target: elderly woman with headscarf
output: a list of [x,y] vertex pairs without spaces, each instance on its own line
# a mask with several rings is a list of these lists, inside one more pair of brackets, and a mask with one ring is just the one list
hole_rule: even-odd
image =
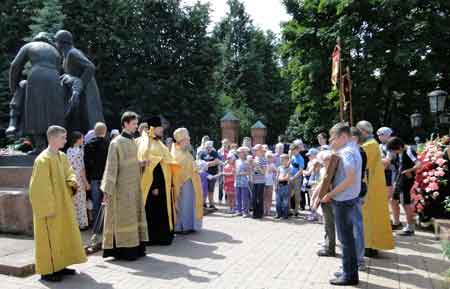
[[194,159],[190,152],[190,138],[188,130],[185,128],[179,128],[174,131],[173,135],[175,142],[172,146],[171,155],[179,166],[179,168],[173,177],[173,186],[176,215],[175,226],[175,232],[180,233],[185,233],[194,232],[200,230],[202,226],[203,210],[203,198],[200,178]]

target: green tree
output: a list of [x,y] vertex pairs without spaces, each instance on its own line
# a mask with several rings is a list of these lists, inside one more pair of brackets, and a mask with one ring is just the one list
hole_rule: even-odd
[[241,119],[242,135],[249,135],[251,126],[259,119],[269,127],[269,142],[273,142],[278,134],[284,130],[287,124],[287,120],[291,110],[290,99],[288,95],[288,86],[285,80],[281,77],[279,59],[277,52],[278,48],[278,41],[272,31],[264,32],[254,26],[249,16],[246,12],[243,3],[238,0],[228,0],[229,12],[214,28],[213,37],[215,44],[219,49],[221,57],[215,73],[216,85],[216,92],[221,99],[222,111],[231,110]]
[[216,113],[216,101],[211,91],[212,83],[212,71],[216,61],[215,50],[207,34],[207,28],[209,24],[209,6],[196,3],[193,7],[182,7],[180,1],[118,0],[109,1],[85,0],[63,0],[63,11],[66,17],[63,25],[74,33],[76,46],[85,51],[97,66],[96,74],[104,104],[106,120],[111,127],[118,127],[119,123],[118,115],[128,109],[134,110],[144,116],[151,114],[162,114],[168,118],[173,128],[180,125],[185,125],[191,130],[194,140],[201,134],[216,132],[218,127],[218,117]]
[[[296,104],[296,112],[292,115],[288,132],[310,139],[320,130],[329,128],[338,118],[337,94],[331,91],[330,79],[331,67],[331,55],[337,36],[341,37],[342,41],[344,65],[349,65],[353,80],[353,104],[355,120],[367,119],[373,123],[375,127],[386,125],[392,126],[399,134],[405,137],[412,136],[408,116],[416,110],[428,114],[426,94],[440,84],[440,88],[449,89],[448,77],[450,24],[450,4],[445,0],[422,1],[416,0],[394,1],[381,0],[345,1],[307,0],[302,1],[284,0],[286,9],[294,18],[283,26],[283,37],[282,54],[288,64],[285,73],[292,79],[291,86],[292,97]],[[435,79],[437,72],[443,75],[439,82]]]
[[65,16],[62,12],[62,6],[59,0],[43,0],[42,7],[31,17],[32,23],[29,27],[33,36],[40,32],[46,32],[52,35],[56,33],[59,30],[63,28],[63,23]]

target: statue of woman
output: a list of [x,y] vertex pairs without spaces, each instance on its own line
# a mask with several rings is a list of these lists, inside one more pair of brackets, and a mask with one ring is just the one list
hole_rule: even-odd
[[34,153],[38,153],[46,147],[46,134],[47,128],[51,125],[64,125],[64,97],[63,88],[60,83],[61,60],[61,56],[57,49],[52,45],[49,35],[45,32],[41,32],[34,37],[31,42],[22,47],[11,64],[9,82],[11,93],[14,95],[17,89],[20,89],[21,74],[27,62],[31,62],[31,67],[28,71],[27,78],[27,82],[23,104],[23,113],[20,120],[23,121],[23,133],[32,137],[35,145]]

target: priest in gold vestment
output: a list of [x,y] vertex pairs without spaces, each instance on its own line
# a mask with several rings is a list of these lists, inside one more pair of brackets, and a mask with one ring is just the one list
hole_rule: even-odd
[[64,275],[75,275],[75,270],[66,268],[66,266],[87,261],[82,242],[73,204],[72,197],[78,186],[75,175],[65,154],[59,151],[66,144],[66,130],[59,126],[50,126],[47,132],[49,147],[40,154],[35,160],[29,188],[29,195],[33,213],[34,235],[35,243],[36,273],[41,274],[43,280],[53,282],[61,281]]
[[373,138],[373,128],[370,122],[362,121],[357,124],[357,128],[361,131],[364,141],[362,146],[367,156],[367,196],[363,206],[363,214],[366,256],[371,257],[376,256],[379,250],[389,250],[394,248],[394,243],[390,221],[388,202],[388,192],[385,179],[384,168],[378,142]]
[[138,119],[137,113],[129,112],[125,112],[121,119],[123,130],[121,134],[112,140],[110,144],[104,173],[102,181],[101,188],[105,195],[105,213],[103,239],[103,257],[114,257],[115,259],[132,261],[145,256],[145,243],[148,239],[147,225],[146,220],[140,187],[141,169],[147,163],[138,161],[137,156],[138,148],[133,137],[137,127]]
[[200,178],[199,174],[196,168],[195,162],[190,151],[190,138],[188,130],[185,128],[178,128],[173,134],[175,142],[171,152],[174,159],[179,166],[179,170],[174,175],[174,195],[176,216],[175,225],[175,232],[184,234],[200,230],[202,226],[203,210],[203,196]]
[[174,235],[174,227],[175,213],[173,209],[173,203],[174,199],[172,193],[173,175],[176,165],[168,149],[161,140],[164,134],[164,130],[161,117],[156,117],[152,117],[145,121],[149,126],[148,134],[144,133],[139,143],[138,159],[143,162],[148,162],[149,164],[144,170],[141,181],[141,188],[148,226],[149,240],[149,245],[171,245]]

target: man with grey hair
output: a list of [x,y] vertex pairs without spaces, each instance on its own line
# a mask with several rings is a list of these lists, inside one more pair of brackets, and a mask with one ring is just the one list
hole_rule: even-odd
[[364,120],[360,121],[359,121],[356,126],[358,129],[364,133],[371,135],[373,135],[374,131],[372,124],[368,121]]

